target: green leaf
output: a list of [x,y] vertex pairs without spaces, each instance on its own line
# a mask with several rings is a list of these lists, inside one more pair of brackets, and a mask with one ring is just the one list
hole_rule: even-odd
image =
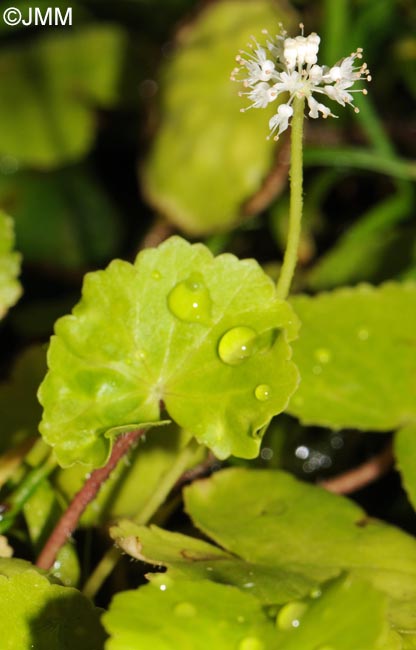
[[189,233],[198,235],[227,230],[241,217],[243,204],[259,190],[273,163],[275,146],[267,140],[269,119],[276,108],[276,104],[264,110],[253,110],[243,114],[239,110],[249,103],[237,95],[241,88],[230,81],[230,73],[239,50],[244,49],[252,33],[260,36],[263,28],[273,30],[282,20],[288,30],[296,21],[294,14],[285,4],[266,0],[251,2],[226,1],[209,5],[192,25],[179,34],[179,48],[164,70],[162,81],[162,120],[142,176],[144,190],[151,203],[171,221]]
[[[380,643],[387,634],[385,612],[385,597],[367,584],[348,579],[342,581],[338,580],[324,591],[322,595],[310,600],[303,613],[297,603],[289,603],[281,609],[277,616],[276,648],[284,650],[343,650],[381,648]],[[388,645],[385,650],[393,650],[394,646]],[[297,619],[296,608],[301,614]]]
[[[108,612],[103,617],[103,622],[111,638],[106,644],[106,650],[126,650],[132,648],[151,648],[155,650],[169,650],[174,647],[183,650],[206,650],[213,647],[223,650],[238,648],[250,650],[263,650],[265,642],[269,648],[273,637],[273,626],[263,613],[259,601],[249,594],[245,594],[230,586],[214,584],[208,581],[174,581],[162,575],[154,578],[150,584],[135,591],[128,591],[116,595]],[[252,639],[251,646],[246,639]]]
[[0,633],[4,650],[11,650],[31,648],[55,648],[73,650],[98,650],[103,647],[104,633],[99,621],[98,612],[88,600],[75,589],[52,584],[34,568],[23,570],[20,565],[16,572],[0,575],[0,606],[6,614],[0,618]]
[[390,283],[377,288],[365,285],[352,289],[342,289],[312,297],[296,296],[291,301],[302,322],[301,336],[294,347],[294,359],[300,370],[302,381],[299,389],[289,405],[288,412],[298,417],[304,423],[339,428],[353,427],[363,430],[387,431],[401,426],[416,418],[416,394],[414,378],[416,373],[416,283],[399,284]]
[[186,508],[196,527],[218,546],[156,528],[136,527],[124,522],[111,533],[124,550],[136,557],[167,566],[169,576],[199,580],[203,576],[217,582],[226,582],[254,595],[265,604],[283,604],[290,600],[303,598],[319,584],[347,570],[354,580],[367,582],[388,596],[388,620],[393,627],[408,638],[415,634],[414,615],[416,608],[416,540],[390,525],[368,518],[361,508],[345,498],[299,481],[284,472],[236,468],[218,472],[208,479],[195,482],[184,490]]
[[0,210],[0,319],[4,317],[10,307],[16,303],[20,296],[22,291],[21,286],[17,279],[20,271],[20,254],[13,251],[14,243],[15,240],[13,223],[11,219]]
[[87,166],[78,165],[47,173],[28,171],[6,175],[0,175],[0,205],[11,206],[15,222],[17,244],[23,255],[26,262],[71,269],[89,265],[112,257],[119,242],[119,229],[117,223],[117,214],[105,192]]
[[400,472],[405,489],[413,506],[416,510],[416,475],[415,471],[416,463],[416,424],[410,424],[397,432],[394,441],[394,448],[397,466]]
[[282,472],[233,469],[218,473],[208,480],[196,482],[185,490],[186,507],[197,527],[217,543],[233,553],[259,563],[292,568],[307,576],[319,576],[322,581],[338,570],[348,571],[355,578],[369,582],[390,597],[389,616],[391,624],[407,634],[415,634],[414,628],[398,622],[398,611],[411,604],[416,608],[416,540],[403,532],[382,522],[368,518],[363,510],[350,501],[319,488],[305,484]]
[[18,444],[27,438],[38,434],[38,427],[42,412],[36,396],[37,389],[46,372],[46,355],[43,346],[32,346],[23,351],[16,362],[9,380],[0,385],[0,411],[2,415],[0,422],[0,452],[4,452]]
[[317,587],[320,581],[339,574],[338,568],[321,572],[310,567],[309,575],[301,568],[273,560],[265,561],[252,557],[229,552],[206,542],[189,536],[164,530],[154,525],[149,527],[137,525],[129,521],[121,521],[110,529],[110,533],[118,547],[133,557],[156,565],[168,567],[170,577],[184,579],[210,579],[216,582],[234,585],[245,591],[251,592],[265,604],[283,603],[290,599],[301,598]]
[[[293,649],[312,650],[327,648],[334,650],[350,650],[354,648],[369,650],[381,648],[378,642],[385,636],[385,609],[383,596],[366,584],[350,580],[339,581],[325,590],[322,596],[303,603],[289,603],[277,613],[277,626],[273,620],[275,612],[266,613],[259,602],[251,594],[242,592],[230,586],[201,580],[195,581],[173,580],[165,575],[158,575],[152,578],[151,584],[134,591],[125,592],[115,596],[108,612],[103,616],[103,622],[111,637],[106,646],[106,650],[128,650],[132,648],[151,647],[157,650],[169,650],[175,647],[185,650],[207,650],[214,647],[220,650],[266,650],[289,650]],[[296,609],[303,612],[300,620],[294,616]]]
[[46,441],[54,447],[59,462],[65,467],[77,461],[99,466],[106,462],[117,427],[134,428],[161,422],[161,399],[170,418],[223,458],[231,454],[252,458],[258,454],[262,430],[273,416],[284,409],[298,382],[297,369],[291,361],[290,341],[297,334],[297,321],[288,303],[277,299],[274,285],[254,260],[239,261],[227,253],[216,258],[202,245],[192,245],[174,236],[156,249],[143,250],[133,265],[116,259],[105,271],[87,274],[82,299],[70,315],[58,320],[48,354],[49,371],[38,393],[45,412],[40,429]]
[[15,160],[15,164],[40,168],[50,168],[82,157],[90,148],[95,136],[97,122],[92,107],[111,107],[116,100],[124,47],[123,35],[116,27],[104,26],[95,26],[86,28],[52,33],[23,45],[2,49],[0,57],[0,68],[3,84],[7,91],[2,93],[0,99],[0,153]]

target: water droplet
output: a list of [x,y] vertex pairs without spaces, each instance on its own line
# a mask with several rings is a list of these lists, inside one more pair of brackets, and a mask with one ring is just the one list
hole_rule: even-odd
[[257,337],[257,333],[252,328],[242,326],[240,327],[235,327],[227,331],[220,339],[218,347],[218,353],[221,360],[228,365],[239,365],[251,356],[255,350],[255,346]]
[[175,615],[185,618],[190,618],[196,615],[196,608],[191,603],[187,602],[182,602],[175,605],[174,610]]
[[213,567],[208,566],[207,568],[206,566],[206,570],[210,572],[214,571],[213,570]]
[[310,451],[308,447],[304,445],[301,445],[296,448],[295,452],[295,456],[300,459],[304,460],[308,458],[310,453]]
[[254,392],[255,394],[256,399],[263,402],[268,400],[270,398],[271,392],[270,386],[266,384],[261,384],[256,387]]
[[328,364],[331,359],[331,353],[328,349],[324,348],[320,348],[316,350],[314,354],[317,361],[322,364]]
[[238,650],[264,650],[264,646],[263,642],[259,639],[255,637],[246,637],[240,642],[238,646]]
[[357,337],[362,341],[366,341],[369,337],[370,334],[369,333],[368,329],[364,328],[360,328],[357,332]]
[[167,585],[165,584],[161,584],[159,587],[160,590],[162,591],[166,591],[167,587]]
[[322,373],[322,366],[318,365],[314,365],[312,369],[313,374],[318,375]]
[[209,291],[205,285],[201,274],[197,273],[193,273],[185,280],[177,284],[168,295],[168,306],[173,315],[182,321],[196,323],[209,324],[211,314],[212,302]]
[[155,280],[160,280],[162,278],[162,274],[158,270],[154,270],[151,275],[151,277]]
[[280,629],[287,630],[299,627],[301,618],[304,613],[308,607],[306,603],[298,601],[292,601],[283,606],[279,612],[277,616],[277,624]]
[[248,583],[244,583],[243,586],[245,588],[250,588],[254,587],[255,582],[246,582]]
[[273,449],[266,447],[264,447],[261,451],[260,455],[263,460],[271,460],[274,454]]
[[310,593],[310,598],[315,599],[321,597],[322,593],[321,589],[317,588],[314,588]]

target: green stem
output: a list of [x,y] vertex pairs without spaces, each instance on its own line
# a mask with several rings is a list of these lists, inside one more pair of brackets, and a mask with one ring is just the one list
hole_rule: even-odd
[[[172,466],[159,483],[157,488],[150,498],[140,511],[136,513],[132,520],[137,524],[146,524],[152,517],[166,498],[178,479],[185,472],[195,455],[199,445],[192,439],[180,452]],[[117,564],[121,556],[120,551],[113,545],[104,555],[86,582],[82,590],[85,595],[92,599],[99,590],[104,582],[111,573]]]
[[366,170],[388,175],[399,179],[410,180],[416,180],[416,161],[403,159],[396,156],[381,154],[377,151],[362,148],[336,147],[308,147],[305,152],[304,160],[305,166],[322,166],[341,167]]
[[304,110],[305,99],[295,97],[293,105],[294,110],[291,128],[291,152],[290,175],[290,195],[289,228],[287,244],[280,276],[277,285],[277,296],[282,299],[286,299],[289,292],[297,261],[301,227],[303,200],[303,132]]
[[17,516],[22,510],[24,506],[42,481],[58,466],[54,455],[49,452],[49,457],[44,461],[42,465],[31,470],[29,472],[21,482],[19,486],[6,502],[2,504],[2,508],[6,513],[0,517],[0,534],[5,533],[13,524]]

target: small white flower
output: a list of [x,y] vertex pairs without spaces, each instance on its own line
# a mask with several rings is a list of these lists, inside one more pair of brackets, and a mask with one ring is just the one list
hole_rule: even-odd
[[[288,94],[287,102],[280,104],[275,114],[269,121],[270,133],[276,140],[282,132],[288,128],[293,112],[292,104],[295,97],[306,98],[309,110],[308,114],[312,118],[335,116],[328,107],[316,100],[313,94],[325,95],[343,106],[347,104],[353,106],[353,92],[367,93],[366,89],[351,89],[357,81],[370,81],[371,77],[366,64],[356,65],[357,60],[362,59],[362,49],[360,48],[330,68],[317,64],[320,37],[314,32],[305,37],[301,26],[302,34],[290,39],[284,30],[274,37],[268,39],[264,48],[255,39],[249,44],[250,52],[241,51],[237,58],[238,66],[232,71],[231,80],[242,82],[247,91],[239,94],[248,96],[251,103],[248,107],[240,110],[245,111],[251,108],[264,108],[284,93]],[[238,78],[243,69],[248,76],[242,78]],[[353,108],[358,113],[358,108]]]

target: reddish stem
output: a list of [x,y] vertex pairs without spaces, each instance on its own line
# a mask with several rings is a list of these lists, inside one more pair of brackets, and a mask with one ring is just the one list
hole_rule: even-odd
[[58,522],[45,544],[36,562],[36,566],[47,571],[52,567],[61,548],[75,529],[82,514],[90,502],[94,499],[103,483],[105,482],[120,460],[139,439],[139,438],[145,434],[145,429],[140,429],[119,436],[115,442],[113,448],[110,458],[105,466],[93,471],[81,489],[75,496]]
[[388,472],[392,466],[394,461],[393,452],[391,442],[381,452],[361,465],[344,473],[321,482],[320,485],[329,491],[338,494],[350,494],[364,488],[371,483],[377,480]]

